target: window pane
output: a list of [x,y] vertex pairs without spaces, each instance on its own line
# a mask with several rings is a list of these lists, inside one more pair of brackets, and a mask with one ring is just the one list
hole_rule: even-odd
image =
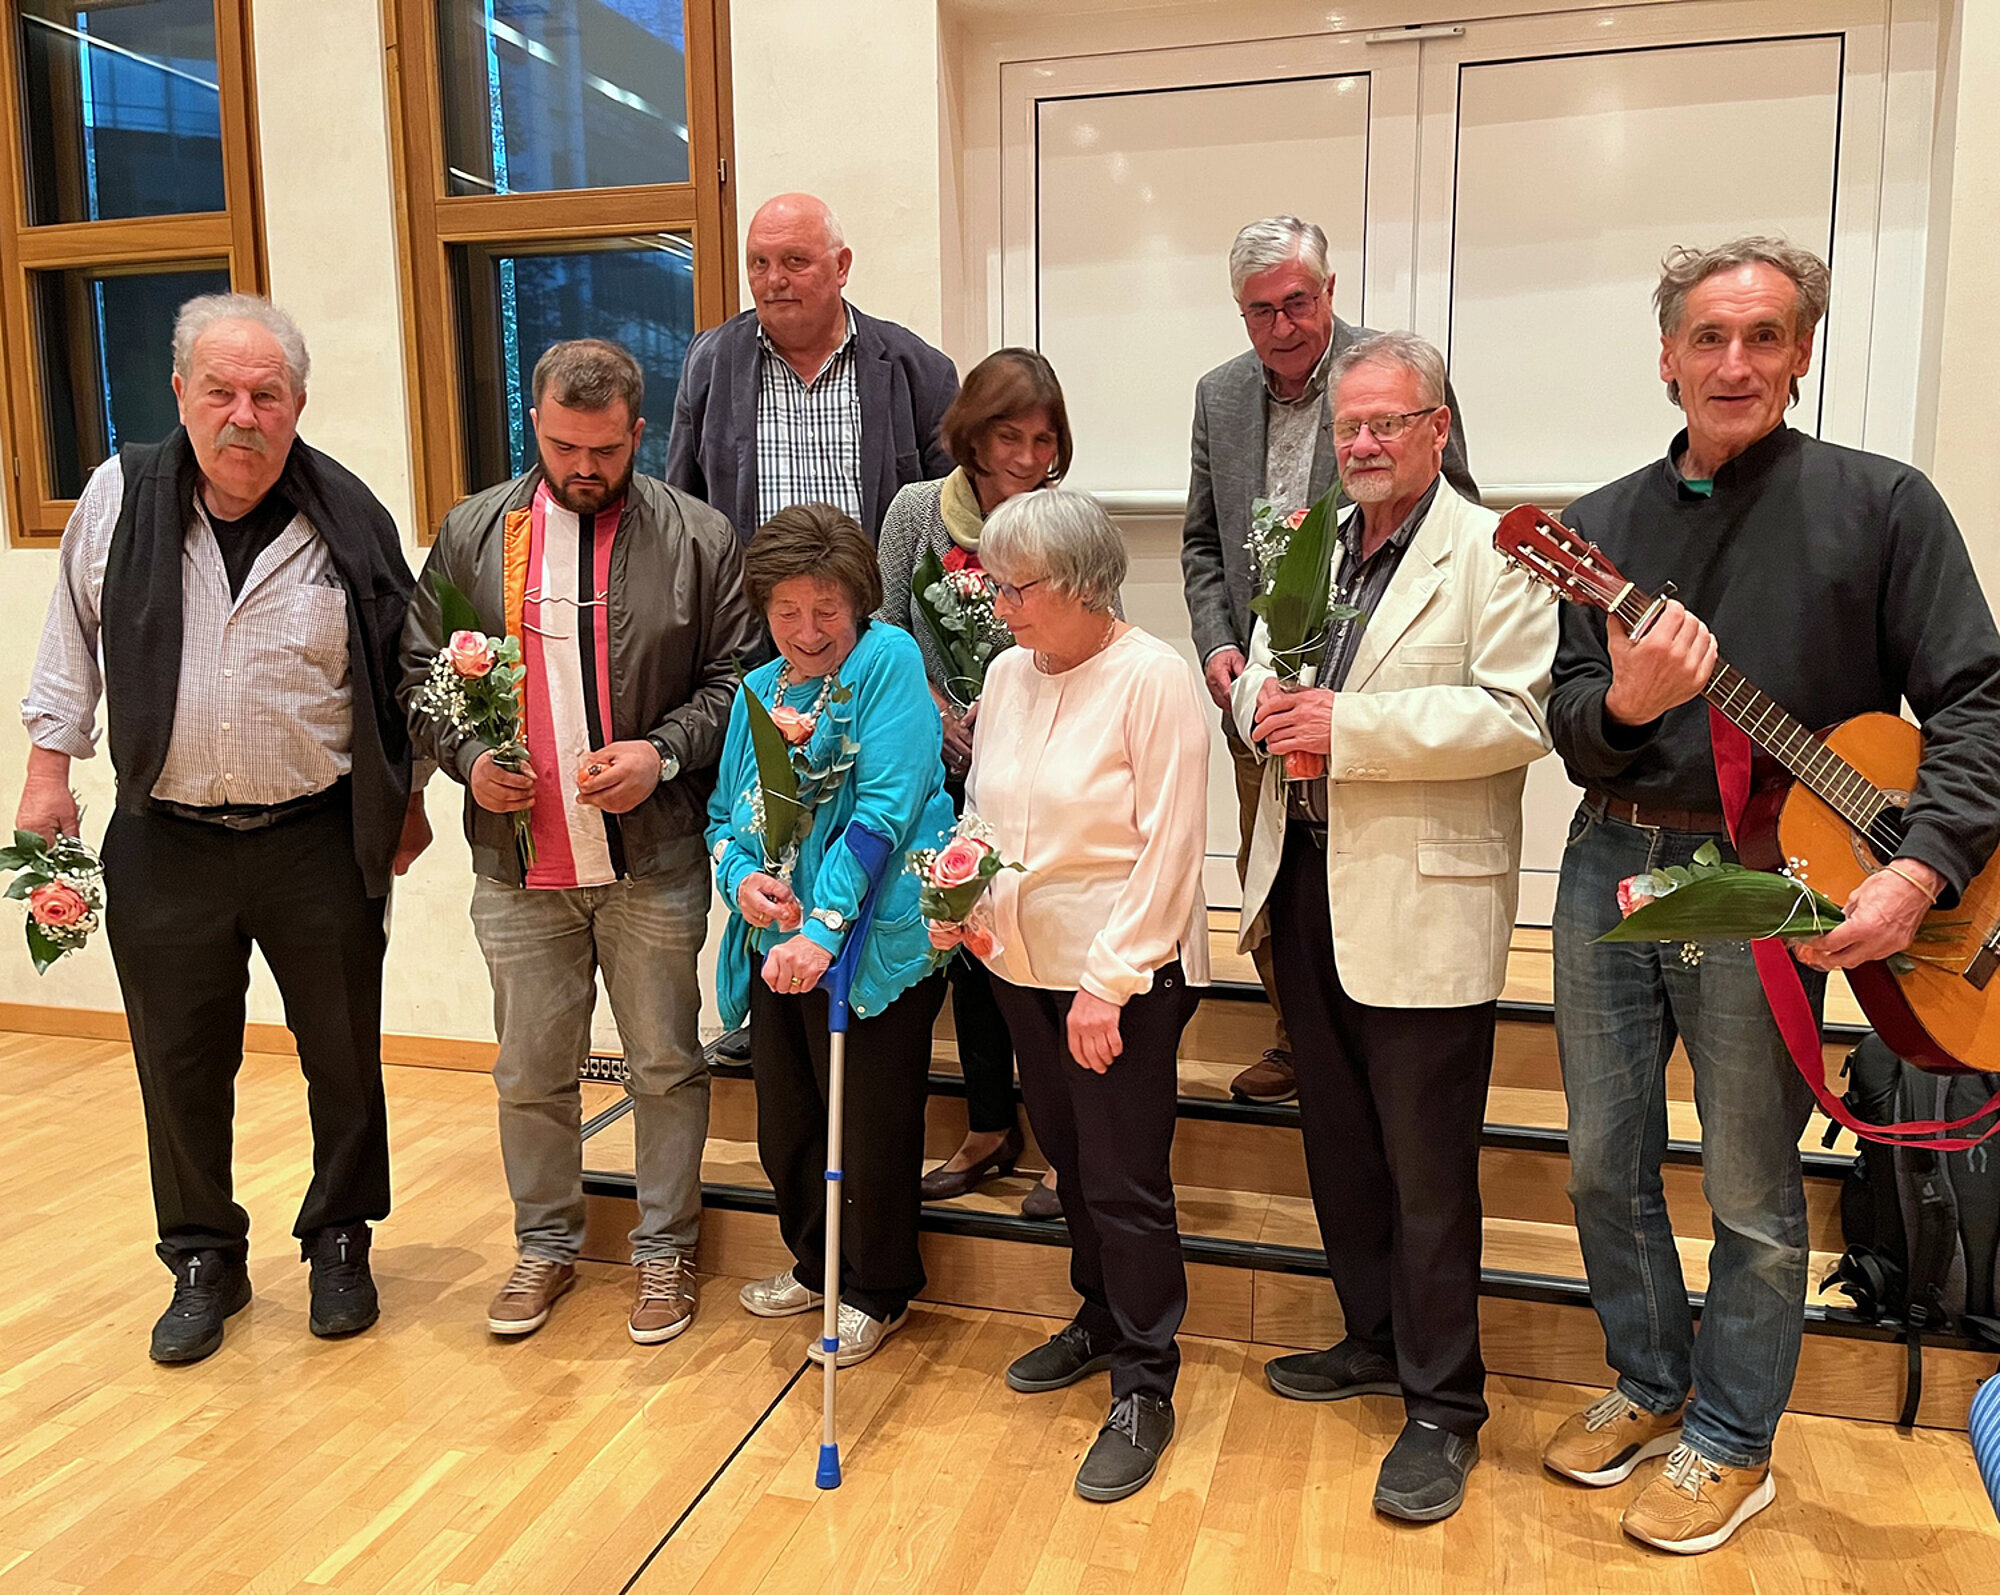
[[27,137],[29,221],[34,225],[223,210],[225,203],[213,0],[149,0],[114,6],[23,0],[18,8],[22,93]]
[[36,346],[39,352],[51,471],[57,498],[78,497],[92,469],[125,442],[153,443],[165,437],[179,421],[171,386],[171,332],[177,308],[196,295],[229,291],[228,271],[219,265],[112,274],[83,269],[32,273],[31,279],[37,315]]
[[449,194],[513,193],[690,181],[682,0],[437,0]]
[[647,474],[663,475],[675,395],[688,346],[694,335],[693,261],[690,241],[678,235],[662,234],[555,252],[530,252],[466,245],[452,247],[464,391],[467,480],[475,490],[526,471],[535,456],[529,412],[533,366],[550,345],[565,339],[591,336],[617,342],[632,353],[645,373],[644,433],[637,468]]

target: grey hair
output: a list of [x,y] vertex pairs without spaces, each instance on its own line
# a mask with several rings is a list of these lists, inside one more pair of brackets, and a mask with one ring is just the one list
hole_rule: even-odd
[[1323,228],[1288,213],[1249,223],[1240,230],[1231,246],[1228,261],[1232,295],[1240,303],[1245,283],[1252,276],[1297,260],[1312,274],[1318,288],[1323,290],[1331,276],[1327,238]]
[[1400,368],[1417,378],[1421,397],[1427,405],[1442,406],[1446,401],[1446,365],[1443,355],[1431,342],[1412,332],[1397,331],[1375,334],[1352,345],[1336,356],[1327,373],[1327,393],[1335,397],[1345,375],[1362,366],[1390,366]]
[[[1671,338],[1679,332],[1691,290],[1713,275],[1749,265],[1766,264],[1786,276],[1795,285],[1794,338],[1809,336],[1825,314],[1830,296],[1830,270],[1824,259],[1777,236],[1747,235],[1705,250],[1676,244],[1664,256],[1653,299],[1663,337]],[[1678,383],[1670,380],[1666,391],[1670,403],[1680,406]],[[1795,376],[1790,383],[1791,400],[1797,402],[1800,387]]]
[[626,403],[629,421],[639,420],[644,393],[644,373],[635,358],[623,347],[607,340],[579,339],[555,343],[537,361],[532,376],[533,401],[538,408],[552,388],[556,404],[591,412],[603,411],[621,399]]
[[986,519],[979,538],[982,564],[1015,574],[1035,572],[1057,590],[1095,611],[1114,611],[1128,566],[1127,550],[1112,523],[1094,498],[1081,492],[1049,489],[1023,493],[1005,501]]
[[235,321],[247,322],[269,332],[281,347],[295,398],[306,392],[311,362],[303,334],[294,318],[262,296],[230,292],[199,296],[183,303],[177,312],[172,335],[173,370],[185,383],[191,380],[193,351],[203,335],[222,322]]

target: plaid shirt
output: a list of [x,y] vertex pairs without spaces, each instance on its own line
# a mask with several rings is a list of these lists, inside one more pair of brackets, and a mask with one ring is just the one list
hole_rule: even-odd
[[[349,771],[352,719],[346,598],[323,540],[300,515],[258,557],[239,595],[232,597],[224,561],[197,495],[185,536],[181,670],[172,737],[152,797],[193,806],[275,805],[319,791]],[[105,566],[123,495],[122,468],[115,454],[92,475],[63,535],[59,574],[21,715],[34,744],[81,759],[93,756],[97,737],[96,709],[102,688],[99,654],[100,602]]]
[[800,378],[760,329],[758,335],[761,352],[756,430],[756,471],[759,524],[786,507],[807,502],[831,503],[859,521],[862,515],[861,472],[862,421],[855,354],[855,322],[849,309],[844,339],[810,383]]

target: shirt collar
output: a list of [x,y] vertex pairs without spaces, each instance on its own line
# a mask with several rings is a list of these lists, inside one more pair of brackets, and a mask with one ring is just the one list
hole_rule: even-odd
[[[828,357],[827,364],[852,347],[855,340],[857,328],[853,309],[843,303],[845,322],[845,334],[841,342]],[[759,320],[757,334],[760,348],[765,354],[777,356],[778,352]],[[823,364],[821,371],[826,370]],[[815,379],[820,373],[815,373]]]
[[1272,402],[1288,406],[1298,406],[1323,397],[1326,391],[1328,373],[1335,353],[1335,339],[1330,334],[1327,346],[1308,378],[1305,388],[1295,399],[1285,399],[1278,394],[1272,370],[1260,362],[1266,393]]
[[[1780,421],[1770,432],[1717,469],[1712,480],[1716,493],[1726,492],[1732,485],[1755,479],[1767,471],[1775,460],[1790,448],[1797,435],[1787,422]],[[1661,466],[1670,488],[1683,500],[1705,501],[1705,496],[1688,487],[1678,463],[1687,451],[1690,433],[1683,427],[1670,444]]]
[[[1431,509],[1442,481],[1441,475],[1433,479],[1430,486],[1383,545],[1376,551],[1378,555],[1387,548],[1406,549]],[[1349,559],[1357,562],[1364,558],[1361,551],[1362,507],[1356,503],[1347,519],[1340,524],[1339,533],[1343,547]]]

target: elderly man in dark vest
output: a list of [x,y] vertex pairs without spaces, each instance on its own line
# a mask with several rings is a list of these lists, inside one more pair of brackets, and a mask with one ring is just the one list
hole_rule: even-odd
[[172,1303],[154,1327],[150,1355],[159,1362],[199,1361],[220,1347],[226,1319],[249,1303],[248,1216],[232,1195],[232,1118],[253,941],[274,973],[307,1081],[315,1167],[294,1229],[311,1269],[311,1331],[328,1337],[361,1332],[378,1318],[367,1225],[388,1213],[390,1190],[379,1034],[388,887],[429,840],[396,694],[398,641],[412,580],[393,519],[358,478],[296,437],[310,363],[297,325],[263,299],[229,293],[190,300],[175,320],[173,384],[182,424],[160,445],[128,445],[94,471],[63,536],[60,572],[22,714],[33,745],[16,824],[49,836],[78,829],[68,764],[95,752],[97,699],[103,696],[118,796],[104,841],[108,934],[128,1017],[145,1111],[161,1258],[176,1276]]

